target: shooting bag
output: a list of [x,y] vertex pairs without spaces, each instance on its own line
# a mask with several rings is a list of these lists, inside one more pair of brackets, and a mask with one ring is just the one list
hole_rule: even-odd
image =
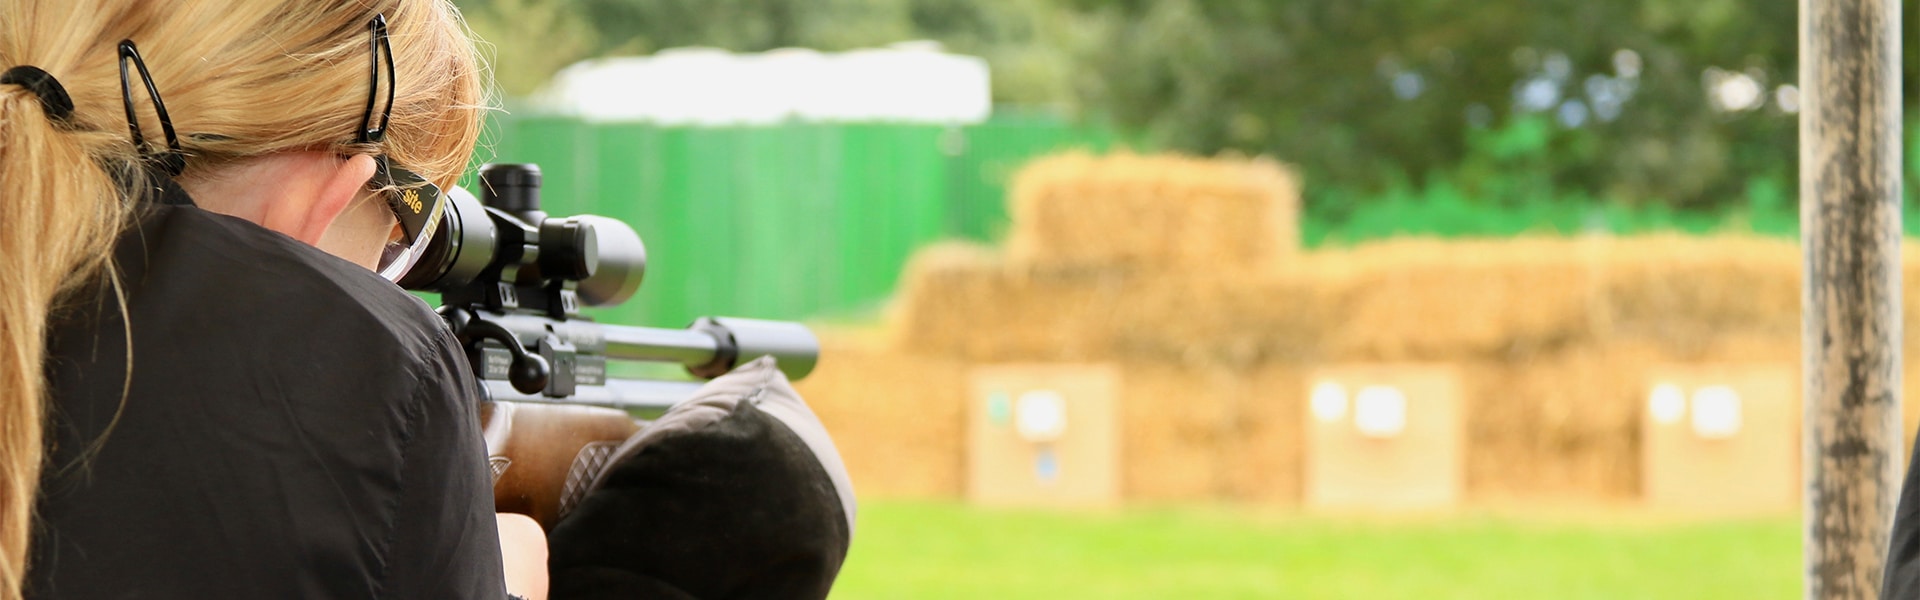
[[691,399],[678,405],[622,444],[586,494],[549,532],[552,600],[658,598],[715,600],[727,598],[825,599],[846,555],[854,521],[854,498],[844,465],[821,423],[810,411],[770,357],[762,357],[708,383]]

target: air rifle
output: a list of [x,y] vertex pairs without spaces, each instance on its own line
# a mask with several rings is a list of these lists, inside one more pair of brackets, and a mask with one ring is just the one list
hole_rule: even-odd
[[464,347],[483,396],[479,411],[493,472],[496,510],[530,515],[550,529],[580,496],[617,447],[644,426],[644,422],[691,396],[701,385],[698,381],[609,377],[608,361],[635,361],[682,364],[693,378],[710,379],[761,356],[773,356],[788,379],[799,380],[811,372],[820,353],[817,338],[801,323],[705,316],[683,330],[603,324],[582,315],[581,308],[615,306],[629,300],[640,287],[646,264],[646,250],[636,231],[622,221],[595,215],[551,217],[541,209],[539,168],[530,164],[488,164],[479,170],[479,199],[457,188],[447,193],[447,205],[431,246],[399,282],[406,289],[440,293],[443,304],[438,310]]

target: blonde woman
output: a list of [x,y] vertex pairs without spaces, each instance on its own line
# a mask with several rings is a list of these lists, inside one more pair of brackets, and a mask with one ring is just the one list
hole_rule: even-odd
[[[494,519],[465,360],[429,308],[385,280],[424,238],[435,185],[449,186],[467,162],[478,133],[482,92],[473,52],[454,9],[443,0],[255,0],[213,1],[0,0],[0,598],[488,598],[543,593],[544,549],[536,526]],[[531,539],[509,543],[504,572],[499,533]]]

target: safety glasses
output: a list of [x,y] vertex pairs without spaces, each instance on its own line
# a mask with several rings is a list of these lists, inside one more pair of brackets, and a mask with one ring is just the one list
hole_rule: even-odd
[[[375,270],[384,278],[397,282],[410,270],[431,244],[445,210],[445,198],[441,190],[415,173],[392,163],[387,155],[375,155],[376,173],[368,185],[386,202],[397,221]],[[377,15],[368,23],[372,38],[371,74],[367,104],[356,138],[357,143],[374,144],[383,141],[389,123],[395,95],[395,79],[392,50],[384,15]],[[386,101],[376,128],[373,118],[380,89],[383,57],[385,62]]]
[[382,156],[377,161],[377,170],[373,184],[383,197],[398,221],[379,260],[377,271],[383,278],[397,282],[409,271],[431,244],[445,211],[445,198],[441,190],[410,171],[393,165]]

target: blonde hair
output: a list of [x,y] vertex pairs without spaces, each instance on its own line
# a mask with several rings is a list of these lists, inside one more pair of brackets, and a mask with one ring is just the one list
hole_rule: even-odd
[[[91,282],[112,281],[111,249],[130,217],[132,204],[108,173],[140,159],[130,140],[121,96],[116,47],[122,38],[136,41],[180,136],[189,177],[230,161],[285,151],[326,149],[341,154],[384,152],[396,162],[443,186],[452,184],[467,163],[479,133],[483,91],[472,45],[455,9],[445,0],[251,0],[165,3],[134,0],[0,0],[0,71],[25,64],[40,67],[58,79],[76,105],[69,123],[58,123],[45,113],[38,97],[20,85],[0,85],[0,263],[0,600],[22,598],[35,499],[44,459],[44,357],[48,315],[62,301],[84,302],[88,295],[72,293]],[[364,111],[370,75],[370,20],[378,13],[387,17],[398,87],[387,137],[377,148],[353,143]],[[135,75],[135,107],[149,144],[161,138],[159,123]]]

